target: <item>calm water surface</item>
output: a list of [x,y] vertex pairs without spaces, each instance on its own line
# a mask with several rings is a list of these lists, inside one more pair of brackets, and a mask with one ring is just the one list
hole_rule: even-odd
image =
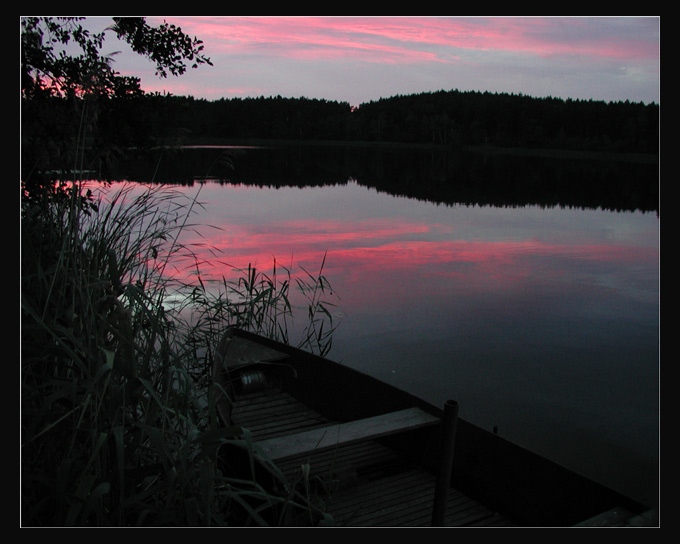
[[205,243],[224,253],[224,266],[211,256],[215,278],[249,264],[270,272],[274,258],[296,272],[302,267],[315,272],[327,252],[324,272],[337,294],[335,311],[340,324],[334,336],[330,357],[421,396],[437,405],[456,398],[464,418],[565,465],[652,504],[657,502],[659,422],[659,219],[656,213],[626,212],[528,205],[511,207],[441,204],[387,194],[352,180],[342,183],[301,188],[208,183],[183,189],[205,203],[196,221],[211,226],[200,232],[205,239],[185,240]]

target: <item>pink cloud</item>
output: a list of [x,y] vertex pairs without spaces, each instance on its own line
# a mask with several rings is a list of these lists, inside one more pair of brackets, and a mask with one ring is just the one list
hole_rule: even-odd
[[[633,20],[625,18],[608,19],[596,17],[573,18],[547,17],[451,18],[447,17],[192,17],[168,20],[189,33],[199,36],[214,51],[236,55],[263,53],[306,60],[339,59],[389,63],[402,62],[447,62],[457,58],[461,50],[497,51],[548,56],[568,54],[602,57],[647,58],[658,56],[658,41],[652,33],[638,35],[626,31]],[[654,19],[650,19],[648,28],[653,29]]]
[[368,23],[360,24],[351,18],[301,17],[237,17],[233,18],[192,18],[181,22],[184,31],[198,36],[221,53],[232,55],[256,55],[260,53],[276,56],[290,57],[305,60],[355,59],[373,62],[421,62],[438,60],[436,55],[428,51],[409,48],[404,42],[409,43],[390,25],[378,24],[382,19],[368,19]]

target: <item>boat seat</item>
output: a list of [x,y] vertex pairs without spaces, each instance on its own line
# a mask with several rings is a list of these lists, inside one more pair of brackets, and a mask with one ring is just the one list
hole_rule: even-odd
[[299,433],[262,440],[256,443],[264,455],[272,461],[281,461],[301,454],[319,451],[350,443],[377,438],[401,432],[434,425],[440,422],[439,418],[419,408],[407,409],[354,421],[340,423]]

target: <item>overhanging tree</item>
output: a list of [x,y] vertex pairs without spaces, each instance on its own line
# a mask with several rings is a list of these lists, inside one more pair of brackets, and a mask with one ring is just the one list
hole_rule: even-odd
[[[113,24],[100,33],[92,33],[82,26],[83,17],[23,17],[21,21],[22,54],[21,59],[21,80],[23,97],[84,95],[88,93],[97,93],[109,96],[122,96],[142,93],[138,77],[121,75],[112,68],[112,55],[104,55],[101,51],[107,37],[107,32],[113,32],[116,38],[129,44],[133,51],[147,58],[156,64],[156,75],[164,78],[170,74],[176,76],[186,73],[188,61],[194,69],[203,64],[212,65],[210,59],[203,54],[203,41],[185,34],[175,25],[164,23],[158,27],[149,26],[144,17],[113,17]],[[74,53],[69,53],[65,48],[75,44]]]

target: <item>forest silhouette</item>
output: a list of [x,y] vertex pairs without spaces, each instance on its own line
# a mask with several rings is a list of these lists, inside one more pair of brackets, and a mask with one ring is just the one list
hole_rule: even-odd
[[[659,105],[651,103],[589,101],[452,90],[391,97],[366,103],[354,108],[347,103],[315,99],[272,97],[221,99],[212,101],[190,97],[154,94],[96,100],[96,130],[90,143],[111,151],[119,148],[258,139],[358,142],[380,142],[437,145],[455,148],[462,146],[491,146],[538,149],[560,149],[595,152],[658,154]],[[49,140],[63,143],[71,141],[81,120],[74,102],[79,99],[47,98],[24,100],[22,107],[23,151],[32,155]]]
[[[600,207],[608,209],[658,211],[659,108],[657,104],[569,100],[453,90],[380,99],[352,108],[348,103],[314,99],[283,97],[207,100],[181,96],[150,94],[120,98],[77,99],[48,97],[24,101],[22,118],[23,172],[36,176],[43,166],[48,176],[71,169],[74,163],[71,150],[78,148],[72,135],[84,136],[84,169],[96,172],[100,179],[121,179],[133,169],[139,180],[190,184],[199,172],[212,175],[217,181],[277,185],[309,185],[346,182],[350,178],[392,194],[445,203]],[[217,151],[176,155],[180,145],[273,143],[286,146],[316,143],[317,150],[297,154],[297,160],[275,154],[240,157],[235,171],[233,157]],[[83,112],[78,108],[89,108],[92,131],[76,130]],[[351,148],[343,151],[327,149],[338,144]]]

